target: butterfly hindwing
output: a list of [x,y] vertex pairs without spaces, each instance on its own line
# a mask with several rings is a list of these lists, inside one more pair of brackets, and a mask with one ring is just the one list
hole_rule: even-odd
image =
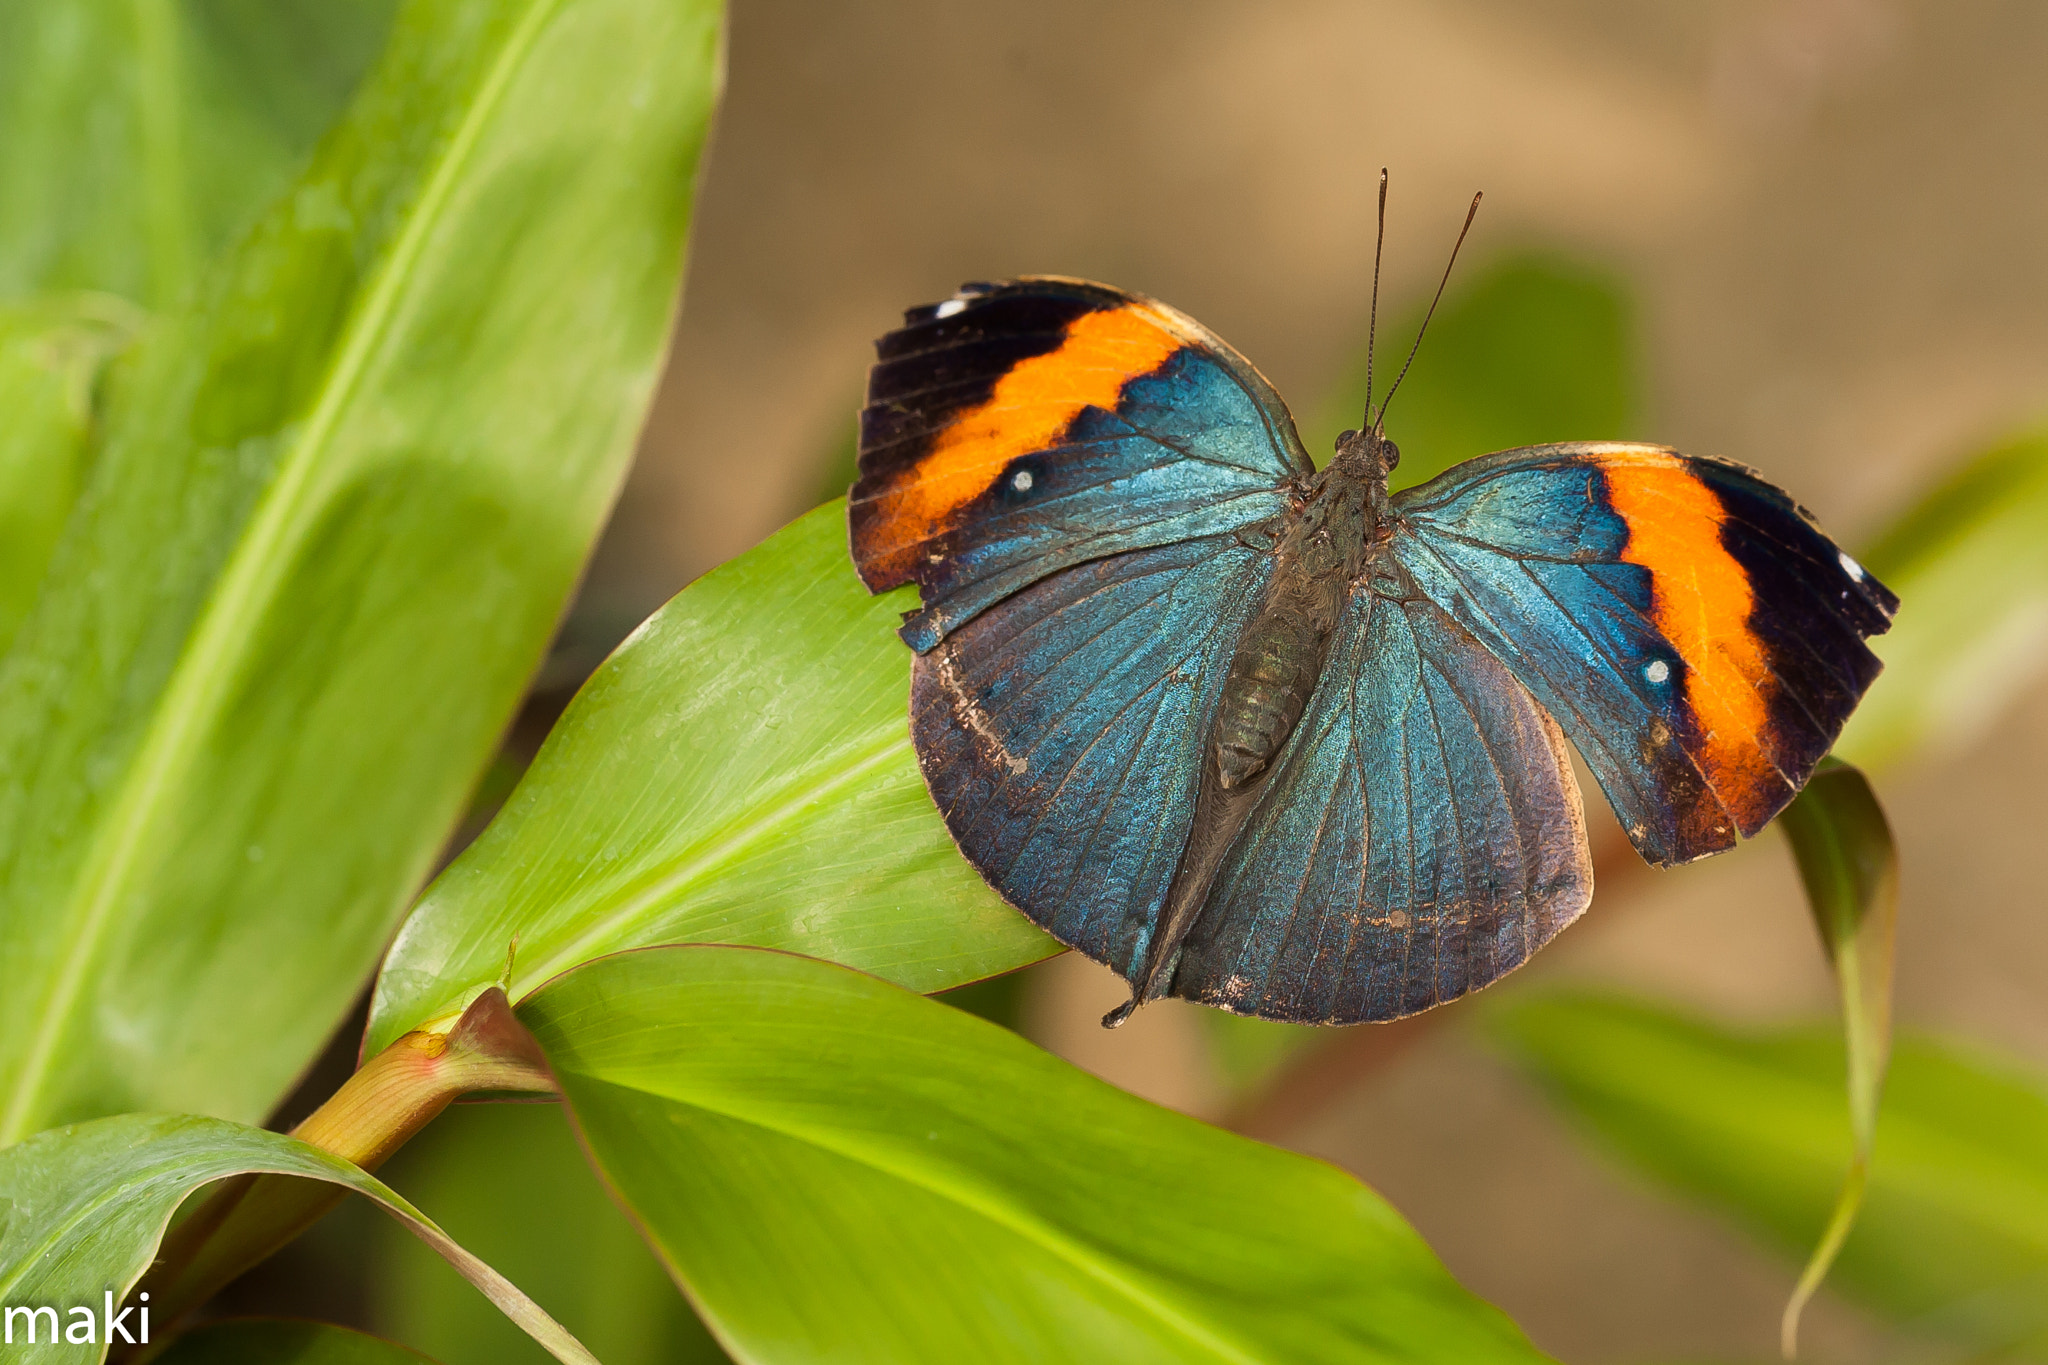
[[1792,799],[1833,741],[1881,666],[1863,640],[1886,629],[1898,601],[1835,546],[1788,497],[1741,467],[1645,445],[1589,443],[1516,449],[1469,462],[1393,499],[1402,523],[1389,548],[1417,586],[1478,637],[1554,716],[1596,775],[1638,850],[1653,864],[1688,862],[1755,833]]
[[910,721],[928,786],[955,839],[972,864],[1007,900],[1061,940],[1129,975],[1170,881],[1193,817],[1203,744],[1235,643],[1271,572],[1271,557],[1229,536],[1172,544],[1086,563],[1046,577],[960,626],[914,664]]
[[1286,511],[1290,482],[1314,473],[1282,402],[1249,363],[1193,320],[1149,299],[1085,282],[1047,277],[965,288],[954,300],[909,311],[905,326],[880,340],[861,426],[860,477],[848,499],[852,549],[862,579],[875,592],[915,581],[926,605],[903,630],[912,647],[925,651],[956,626],[1037,578],[1089,559],[1244,528]]
[[1559,729],[1500,663],[1465,630],[1424,598],[1398,599],[1355,590],[1333,640],[1327,668],[1259,805],[1233,847],[1177,966],[1173,993],[1243,1013],[1297,1022],[1344,1023],[1397,1018],[1480,988],[1521,963],[1586,908],[1593,885],[1578,794]]

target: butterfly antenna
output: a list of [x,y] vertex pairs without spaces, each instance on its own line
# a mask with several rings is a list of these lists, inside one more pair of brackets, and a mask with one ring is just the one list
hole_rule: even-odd
[[1376,330],[1376,313],[1384,235],[1385,210],[1388,188],[1388,170],[1383,166],[1379,182],[1378,220],[1372,290],[1369,317],[1365,412],[1362,425],[1368,430],[1374,426],[1372,401],[1374,349]]
[[1475,217],[1482,198],[1482,193],[1475,193],[1462,229],[1454,246],[1444,274],[1410,352],[1399,375],[1381,402],[1374,430],[1382,432],[1386,409],[1412,363],[1428,324],[1441,297],[1458,254]]

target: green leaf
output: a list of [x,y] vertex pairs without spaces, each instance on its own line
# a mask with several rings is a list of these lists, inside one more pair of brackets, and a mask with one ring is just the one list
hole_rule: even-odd
[[157,1359],[159,1365],[422,1365],[434,1365],[430,1358],[400,1345],[332,1325],[302,1321],[249,1319],[210,1323],[187,1333]]
[[1411,1228],[1366,1187],[1331,1166],[1252,1142],[1142,1102],[1051,1057],[1004,1029],[865,975],[803,957],[744,948],[687,945],[622,954],[585,965],[534,994],[520,1011],[546,1052],[592,1157],[737,1359],[824,1360],[854,1341],[871,1361],[1534,1361],[1542,1359],[1501,1314],[1460,1289]]
[[13,0],[0,8],[0,211],[0,300],[50,290],[104,290],[159,309],[181,303],[202,266],[279,191],[338,113],[388,31],[395,0]]
[[1883,810],[1863,773],[1848,765],[1827,759],[1777,821],[1790,840],[1812,911],[1837,983],[1844,1021],[1848,1103],[1854,1147],[1836,1207],[1785,1310],[1780,1346],[1788,1359],[1796,1355],[1797,1329],[1803,1308],[1820,1286],[1852,1226],[1864,1194],[1891,1040],[1898,878],[1897,850]]
[[1955,475],[1903,514],[1862,556],[1869,569],[1901,598],[1902,608],[1890,632],[1869,642],[1886,666],[1835,746],[1838,754],[1862,766],[1876,768],[1924,750],[1953,751],[1979,738],[2048,667],[2048,430],[2011,437],[1967,463]]
[[[726,1360],[631,1224],[595,1179],[559,1105],[476,1104],[454,1106],[408,1144],[379,1172],[382,1179],[433,1213],[450,1234],[523,1287],[608,1365],[705,1365]],[[386,1334],[416,1345],[449,1365],[515,1365],[546,1360],[542,1352],[417,1241],[387,1223],[367,1251],[372,1320]]]
[[498,819],[428,890],[388,955],[373,1001],[366,1051],[374,1053],[408,1030],[454,1014],[503,973],[508,943],[517,943],[510,993],[515,1002],[543,981],[600,955],[631,947],[693,940],[784,948],[857,967],[918,990],[936,991],[1055,954],[1059,946],[1006,907],[959,856],[922,783],[908,732],[909,652],[893,633],[907,595],[870,598],[846,558],[843,501],[818,509],[677,595],[598,670],[568,709]]
[[[53,1308],[68,1321],[73,1308],[91,1308],[100,1318],[122,1303],[153,1256],[174,1211],[192,1190],[249,1171],[298,1176],[342,1186],[373,1200],[429,1244],[562,1361],[595,1365],[594,1358],[504,1278],[465,1251],[415,1208],[357,1167],[292,1138],[227,1122],[193,1116],[125,1115],[46,1132],[0,1152],[0,1306]],[[10,1362],[77,1361],[76,1349],[27,1347],[17,1340]],[[126,1324],[139,1341],[142,1321],[139,1311]]]
[[[1636,1168],[1735,1220],[1790,1256],[1802,1255],[1825,1225],[1854,1142],[1840,1087],[1846,1059],[1840,1033],[1832,1028],[1738,1032],[1650,1005],[1591,995],[1522,995],[1485,1012],[1493,1033],[1557,1103]],[[2048,1077],[1932,1040],[1903,1037],[1894,1046],[1862,1214],[1844,1244],[1831,1283],[1868,1306],[1925,1330],[1958,1337],[1985,1351],[2048,1346]]]
[[[1455,288],[1437,313],[1389,417],[1387,429],[1403,453],[1391,485],[1397,489],[1419,484],[1465,459],[1492,451],[1545,442],[1630,437],[1639,407],[1635,341],[1626,293],[1620,283],[1579,263],[1543,255],[1511,256],[1487,269],[1469,287]],[[1366,403],[1363,337],[1351,372],[1305,439],[1320,462],[1329,459],[1338,431],[1359,425]],[[1424,315],[1420,308],[1379,334],[1374,380],[1382,398],[1397,375]]]
[[662,357],[699,153],[720,74],[716,0],[419,0],[405,11],[386,57],[314,162],[229,261],[220,286],[194,314],[155,333],[110,403],[107,440],[36,605],[0,671],[0,1127],[1,1143],[57,1121],[130,1108],[181,1108],[246,1119],[265,1113],[338,1022],[463,805],[544,647],[625,468]]
[[88,294],[57,296],[0,307],[0,441],[0,656],[4,652],[38,587],[87,469],[100,375],[109,359],[127,347],[144,321],[137,310],[110,295]]

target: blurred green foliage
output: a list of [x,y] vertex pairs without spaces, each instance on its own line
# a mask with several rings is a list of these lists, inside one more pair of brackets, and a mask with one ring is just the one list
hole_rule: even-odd
[[[1657,1005],[1604,995],[1530,993],[1500,998],[1482,1013],[1494,1038],[1567,1114],[1630,1165],[1732,1219],[1787,1253],[1800,1254],[1817,1238],[1852,1150],[1850,1115],[1841,1097],[1846,1061],[1840,1033],[1828,1027],[1738,1031]],[[1841,1253],[1833,1283],[1865,1305],[1919,1332],[1957,1338],[1976,1350],[2048,1358],[2048,1080],[2036,1069],[1929,1038],[1908,1035],[1897,1041],[1877,1128],[1865,1206]]]
[[24,0],[0,6],[0,123],[7,155],[0,157],[0,300],[50,291],[93,290],[117,295],[155,311],[181,304],[208,262],[281,190],[331,123],[385,41],[398,0]]
[[419,1365],[429,1359],[407,1348],[334,1326],[304,1321],[276,1320],[243,1320],[212,1323],[181,1336],[159,1359],[162,1365]]
[[143,324],[143,314],[115,296],[103,294],[49,295],[27,303],[0,304],[0,452],[0,656],[27,613],[87,472],[101,407],[101,375],[110,359],[127,348]]
[[1861,554],[1866,565],[1906,603],[1890,633],[1871,643],[1887,667],[1842,736],[1837,752],[1861,765],[1883,766],[1925,751],[1952,753],[1982,736],[2048,667],[2048,429],[2013,434],[1956,463],[1952,474],[1902,512]]

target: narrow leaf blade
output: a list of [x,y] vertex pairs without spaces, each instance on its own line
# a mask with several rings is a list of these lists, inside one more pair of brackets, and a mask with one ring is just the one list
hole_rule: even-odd
[[843,502],[818,509],[677,595],[599,669],[568,709],[498,819],[427,891],[388,955],[373,1002],[366,1050],[373,1053],[410,1029],[454,1013],[503,972],[507,946],[516,941],[511,998],[584,961],[626,948],[694,940],[782,948],[852,965],[918,990],[936,990],[1021,966],[1056,952],[1059,946],[1003,904],[960,857],[925,792],[906,720],[910,655],[894,634],[902,597],[869,598],[846,559]]
[[855,1339],[869,1360],[1370,1361],[1532,1361],[1542,1359],[1501,1314],[1464,1292],[1387,1204],[1335,1168],[1225,1133],[1135,1099],[964,1013],[839,966],[759,949],[688,945],[622,954],[585,965],[533,995],[521,1012],[546,1051],[594,1160],[737,1359],[819,1359]]
[[[339,1185],[370,1198],[428,1243],[562,1362],[595,1365],[595,1359],[514,1286],[460,1247],[415,1208],[372,1177],[339,1158],[283,1135],[198,1116],[124,1115],[52,1130],[0,1151],[0,1304],[51,1306],[66,1320],[74,1308],[89,1307],[104,1316],[107,1303],[121,1305],[154,1254],[174,1211],[190,1192],[223,1178],[254,1172],[303,1177]],[[9,1358],[25,1362],[76,1360],[76,1349],[36,1344]]]
[[1854,1147],[1836,1207],[1785,1309],[1780,1342],[1787,1359],[1795,1355],[1799,1320],[1804,1307],[1818,1289],[1849,1234],[1865,1191],[1891,1041],[1898,882],[1897,850],[1885,814],[1867,779],[1856,768],[1830,759],[1778,819],[1790,840],[1816,923],[1836,979],[1843,1014],[1849,1110]]

